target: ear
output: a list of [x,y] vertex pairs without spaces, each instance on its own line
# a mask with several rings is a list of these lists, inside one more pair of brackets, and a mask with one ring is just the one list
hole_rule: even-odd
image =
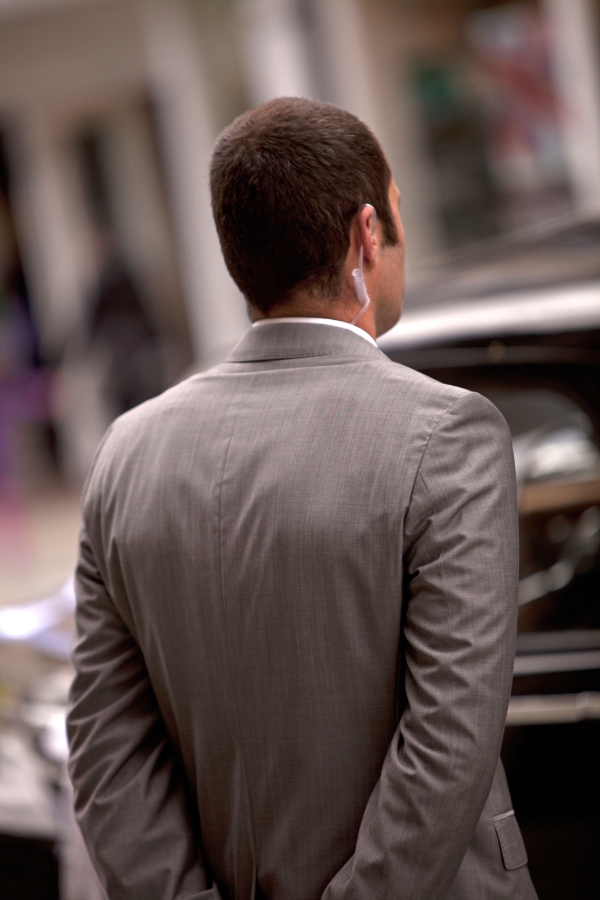
[[364,259],[372,265],[376,263],[379,247],[379,242],[376,229],[377,223],[377,215],[375,210],[371,204],[364,204],[359,211],[357,215],[358,248],[363,247]]

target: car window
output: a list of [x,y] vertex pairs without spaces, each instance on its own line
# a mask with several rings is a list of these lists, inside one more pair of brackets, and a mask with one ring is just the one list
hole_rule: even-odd
[[484,393],[501,411],[507,422],[514,438],[519,436],[531,430],[546,426],[550,423],[558,422],[580,412],[580,407],[568,397],[556,391],[543,388],[521,389],[479,389],[479,393]]
[[600,581],[600,451],[590,418],[574,400],[561,392],[541,388],[507,389],[480,389],[502,412],[512,432],[519,497],[521,551],[519,597],[519,631],[591,628],[600,628],[600,600],[597,593]]

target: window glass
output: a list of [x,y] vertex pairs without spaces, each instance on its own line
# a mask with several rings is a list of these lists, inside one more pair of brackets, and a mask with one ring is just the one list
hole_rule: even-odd
[[600,628],[600,622],[600,468],[600,453],[590,418],[574,400],[559,392],[540,387],[519,390],[479,389],[503,412],[512,433],[519,497],[521,551],[519,598],[520,611],[519,626],[521,631],[556,629]]

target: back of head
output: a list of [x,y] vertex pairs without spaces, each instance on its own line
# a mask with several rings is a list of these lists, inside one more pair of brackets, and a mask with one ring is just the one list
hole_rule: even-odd
[[391,173],[381,147],[369,129],[355,116],[330,104],[299,98],[277,98],[241,115],[219,136],[211,162],[211,191],[214,216],[228,270],[249,303],[265,313],[289,299],[299,289],[334,299],[340,291],[343,265],[349,248],[351,222],[363,203],[372,203],[382,224],[384,243],[395,244],[398,238],[388,199]]

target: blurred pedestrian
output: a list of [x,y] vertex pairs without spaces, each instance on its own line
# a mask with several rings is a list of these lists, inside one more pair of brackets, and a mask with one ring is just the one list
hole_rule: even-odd
[[133,281],[119,253],[114,233],[109,228],[97,228],[96,244],[99,267],[99,277],[91,302],[89,336],[91,352],[102,359],[102,394],[110,413],[115,417],[157,394],[164,388],[157,334]]
[[287,900],[371,898],[528,900],[535,897],[499,754],[512,678],[518,574],[516,492],[510,433],[494,406],[477,394],[438,383],[386,359],[374,341],[400,318],[404,286],[404,235],[399,213],[399,194],[380,146],[366,126],[343,110],[310,100],[276,99],[240,117],[219,138],[210,168],[213,208],[225,258],[254,322],[227,361],[117,420],[97,455],[86,493],[77,580],[76,674],[68,723],[77,817],[109,900],[219,898]]

